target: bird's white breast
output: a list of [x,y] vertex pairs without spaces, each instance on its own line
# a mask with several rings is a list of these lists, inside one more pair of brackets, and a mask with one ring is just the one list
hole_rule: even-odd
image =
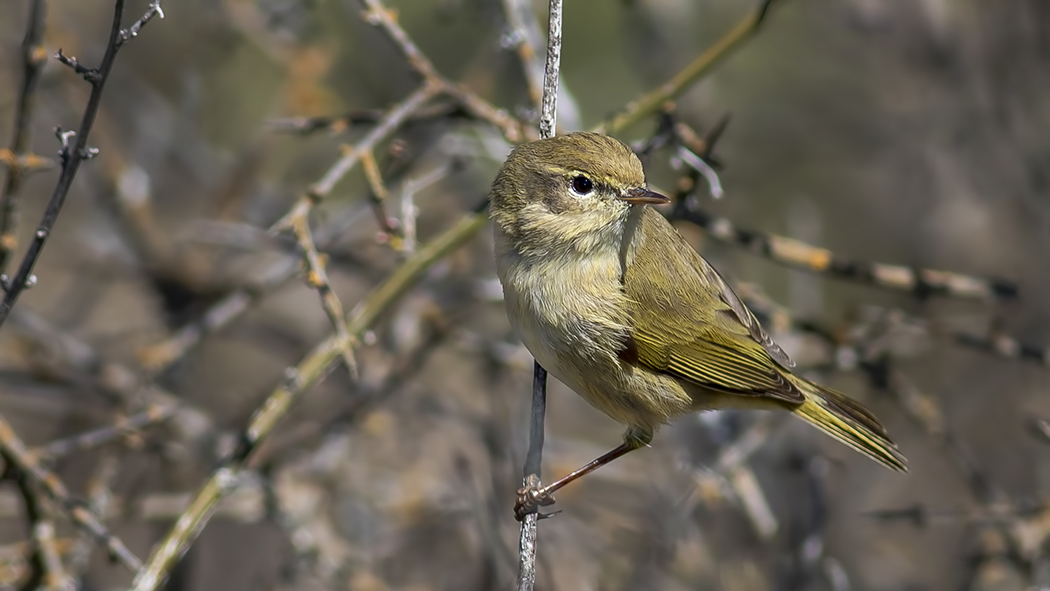
[[525,345],[544,368],[593,403],[591,391],[617,389],[616,376],[620,374],[618,353],[628,333],[625,299],[620,281],[621,267],[617,250],[611,248],[583,255],[573,249],[540,257],[525,257],[520,254],[506,235],[496,229],[497,268],[503,287],[509,321]]

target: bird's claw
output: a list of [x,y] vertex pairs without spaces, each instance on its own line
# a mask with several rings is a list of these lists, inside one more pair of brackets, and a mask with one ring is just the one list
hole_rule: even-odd
[[553,505],[556,501],[553,494],[546,492],[545,488],[533,486],[527,486],[517,490],[517,499],[514,510],[515,517],[519,522],[524,520],[527,515],[533,513],[541,506],[548,506]]

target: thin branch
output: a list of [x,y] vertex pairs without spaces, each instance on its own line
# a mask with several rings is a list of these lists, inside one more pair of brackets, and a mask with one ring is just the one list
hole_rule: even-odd
[[716,199],[720,198],[724,195],[724,191],[717,173],[711,165],[687,148],[683,146],[677,150],[677,156],[684,162],[705,178],[709,187],[710,195]]
[[659,111],[665,102],[675,99],[705,75],[724,58],[750,38],[757,32],[774,0],[763,0],[759,7],[752,10],[718,41],[665,83],[629,104],[624,110],[599,126],[597,132],[610,134],[615,134]]
[[1045,367],[1050,367],[1050,347],[1034,345],[1019,340],[1001,332],[994,332],[989,335],[980,335],[971,333],[957,332],[950,336],[959,345],[1009,359],[1032,362]]
[[114,424],[69,438],[57,440],[39,447],[32,450],[33,456],[52,460],[80,451],[85,451],[140,432],[147,427],[165,421],[175,415],[179,408],[176,404],[155,403],[144,411],[118,421]]
[[40,588],[49,591],[73,591],[76,587],[75,583],[64,567],[56,536],[54,520],[43,518],[35,521],[32,535],[43,565],[44,582]]
[[[113,499],[111,491],[111,483],[116,478],[120,464],[115,455],[108,454],[101,458],[94,477],[90,480],[87,486],[87,507],[90,512],[96,515],[105,515]],[[68,569],[72,576],[79,578],[88,568],[93,546],[90,536],[82,534],[74,540],[73,545],[69,552]]]
[[384,6],[380,0],[362,0],[367,9],[365,15],[366,21],[382,28],[403,54],[414,71],[423,78],[425,86],[433,87],[442,93],[457,100],[467,111],[499,128],[508,141],[516,143],[526,139],[535,139],[531,129],[505,111],[495,107],[480,97],[467,87],[450,81],[441,76],[433,65],[419,49],[396,20],[396,13]]
[[93,157],[95,152],[88,148],[87,141],[101,102],[102,94],[118,52],[125,42],[136,35],[141,28],[155,15],[162,15],[158,2],[152,3],[145,15],[128,31],[122,30],[120,26],[126,0],[116,0],[107,49],[98,68],[87,70],[73,59],[67,58],[60,51],[55,58],[71,66],[91,84],[92,90],[78,130],[75,134],[75,144],[70,148],[66,143],[69,135],[62,134],[63,147],[59,154],[62,167],[62,172],[27,251],[13,279],[5,282],[5,296],[0,305],[0,326],[5,322],[22,292],[35,281],[32,271],[53,229],[80,165],[83,161]]
[[549,138],[554,136],[556,131],[558,89],[560,74],[560,65],[562,34],[562,0],[550,0],[549,7],[549,21],[547,49],[543,85],[543,95],[539,126],[540,138]]
[[12,469],[14,462],[10,455],[4,451],[3,457],[8,466],[7,475],[17,484],[24,502],[25,513],[30,522],[33,553],[32,565],[34,571],[25,586],[31,585],[39,589],[59,591],[73,590],[73,586],[63,565],[55,534],[55,525],[36,483],[17,468]]
[[713,216],[681,200],[670,217],[687,221],[707,230],[710,236],[723,242],[736,245],[783,265],[887,289],[910,292],[919,297],[937,295],[988,301],[1010,300],[1017,297],[1018,287],[1014,282],[998,278],[972,276],[953,272],[873,262],[852,261],[843,258],[829,250],[809,245],[795,239],[738,228],[726,218]]
[[385,204],[389,198],[389,192],[385,185],[377,162],[373,153],[369,151],[364,154],[361,159],[362,165],[370,190],[370,197],[374,213],[379,227],[394,250],[401,250],[402,232],[396,225],[396,221],[389,216],[386,210]]
[[407,256],[412,254],[417,246],[416,220],[420,209],[415,204],[415,194],[446,177],[449,171],[450,166],[438,166],[418,177],[406,179],[401,189],[401,213],[402,217],[400,222],[402,242],[401,249],[402,253]]
[[[546,399],[546,391],[547,371],[536,361],[534,368],[529,437],[529,444],[524,467],[523,487],[540,488],[542,484],[541,475]],[[536,569],[538,527],[539,513],[535,510],[525,516],[520,526],[519,541],[519,569],[517,585],[518,591],[530,591],[534,588],[537,574]]]
[[[378,109],[351,111],[340,115],[330,116],[302,117],[303,116],[275,119],[269,122],[267,126],[269,130],[278,133],[292,133],[302,135],[323,131],[333,134],[343,133],[348,129],[355,126],[376,124],[385,116],[385,112]],[[459,118],[470,118],[471,116],[458,102],[446,100],[437,102],[419,109],[408,118],[409,122],[444,120]]]
[[7,147],[0,150],[0,165],[8,169],[19,169],[26,174],[42,171],[51,170],[56,164],[53,159],[31,153],[23,154],[17,154]]
[[[208,336],[228,326],[249,310],[267,294],[272,292],[296,277],[301,268],[302,256],[295,254],[280,258],[263,270],[258,280],[248,285],[242,286],[215,303],[199,317],[186,324],[162,340],[139,350],[138,355],[139,362],[149,377],[156,376],[163,372],[197,346]],[[319,228],[315,233],[315,242],[322,248],[339,236],[346,225],[346,218],[340,217]]]
[[357,146],[345,148],[343,156],[335,162],[318,182],[311,186],[286,215],[273,225],[271,232],[292,228],[294,220],[308,216],[314,205],[328,196],[339,181],[367,154],[372,152],[378,143],[388,138],[414,112],[439,93],[439,88],[426,82],[399,104],[390,109],[387,114],[362,140]]
[[80,503],[73,499],[60,479],[52,472],[46,469],[18,436],[7,421],[0,416],[0,448],[8,459],[21,471],[29,477],[54,502],[63,508],[77,525],[91,533],[97,542],[106,546],[111,556],[125,565],[132,571],[136,571],[142,567],[142,563],[124,544],[120,539],[111,534],[95,515]]
[[22,84],[16,109],[14,132],[10,150],[11,161],[8,165],[8,174],[0,198],[0,273],[5,272],[10,255],[17,248],[18,196],[24,180],[30,168],[24,161],[30,146],[30,123],[33,111],[36,86],[48,56],[42,44],[47,4],[45,0],[33,0],[30,5],[29,19],[21,48],[23,61],[23,71]]
[[327,274],[324,258],[317,250],[309,227],[309,221],[303,216],[292,221],[292,227],[307,267],[307,284],[318,292],[324,309],[335,329],[340,352],[348,371],[355,380],[359,375],[353,349],[357,342],[347,331],[343,318],[343,305],[331,287]]
[[[546,59],[539,129],[541,138],[552,138],[556,131],[558,87],[562,36],[562,0],[549,0],[549,22]],[[523,488],[528,489],[538,489],[541,485],[542,450],[544,441],[544,427],[546,400],[546,384],[547,372],[538,362],[534,360],[534,377],[531,406],[529,446],[524,467]],[[533,591],[536,579],[536,562],[539,513],[534,507],[521,521],[519,536],[519,568],[517,584],[518,591]]]

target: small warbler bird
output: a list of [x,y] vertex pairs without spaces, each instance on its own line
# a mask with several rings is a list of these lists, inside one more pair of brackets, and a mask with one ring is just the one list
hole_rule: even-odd
[[670,199],[647,189],[642,163],[627,145],[611,137],[592,133],[572,133],[517,146],[500,169],[491,189],[491,216],[494,223],[496,261],[510,323],[540,365],[605,414],[628,427],[622,445],[547,487],[518,491],[517,518],[553,501],[552,493],[573,480],[630,451],[649,444],[657,428],[674,417],[698,411],[727,408],[783,409],[791,412],[840,441],[893,470],[906,471],[906,460],[873,414],[851,398],[792,374],[793,363],[722,278],[678,233],[662,215],[646,205],[666,203]]

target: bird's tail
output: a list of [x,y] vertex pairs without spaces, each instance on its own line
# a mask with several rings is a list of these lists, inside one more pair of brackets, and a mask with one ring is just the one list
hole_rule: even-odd
[[890,439],[884,428],[873,414],[857,402],[840,393],[795,376],[794,382],[805,395],[806,401],[794,410],[796,414],[834,438],[887,467],[897,471],[907,472],[907,460]]

